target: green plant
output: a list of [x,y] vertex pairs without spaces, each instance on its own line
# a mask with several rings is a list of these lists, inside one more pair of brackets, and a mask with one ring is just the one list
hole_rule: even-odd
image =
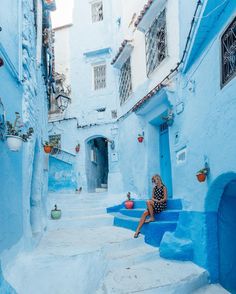
[[204,168],[200,170],[196,173],[199,174],[203,174],[207,175],[209,172],[209,168]]
[[14,122],[13,124],[9,121],[6,122],[7,128],[7,135],[16,136],[21,137],[24,142],[27,142],[30,137],[31,137],[34,132],[33,128],[32,127],[28,128],[24,134],[23,132],[23,128],[24,126],[20,120],[20,114],[17,112],[15,112],[16,117]]

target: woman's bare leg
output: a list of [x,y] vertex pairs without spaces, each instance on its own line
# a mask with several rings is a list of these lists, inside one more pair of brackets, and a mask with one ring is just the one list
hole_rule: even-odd
[[136,230],[135,235],[136,237],[138,235],[141,229],[141,228],[143,225],[145,221],[147,216],[149,215],[149,211],[145,211],[142,216],[140,220],[139,224]]
[[146,223],[152,222],[155,221],[154,214],[154,204],[153,200],[149,200],[145,203],[147,203],[147,207],[150,215],[150,219],[145,222]]

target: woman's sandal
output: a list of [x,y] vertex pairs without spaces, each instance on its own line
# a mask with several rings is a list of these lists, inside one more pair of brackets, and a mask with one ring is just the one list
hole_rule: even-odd
[[139,234],[141,233],[139,232],[134,234],[134,238],[138,238]]

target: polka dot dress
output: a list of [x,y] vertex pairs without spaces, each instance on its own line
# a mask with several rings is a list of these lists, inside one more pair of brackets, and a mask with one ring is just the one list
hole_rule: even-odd
[[[164,186],[162,186],[159,188],[156,186],[155,185],[153,192],[154,194],[154,198],[160,201],[160,200],[164,199]],[[159,213],[167,208],[167,203],[166,201],[164,202],[159,203],[155,201],[154,204],[154,209],[155,213]]]

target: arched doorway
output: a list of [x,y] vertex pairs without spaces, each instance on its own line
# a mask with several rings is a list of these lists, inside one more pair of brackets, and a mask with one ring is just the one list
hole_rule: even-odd
[[87,141],[86,146],[86,168],[87,184],[87,188],[88,192],[104,192],[107,190],[108,178],[108,144],[107,139],[101,136],[97,136],[99,137],[94,137]]
[[233,180],[225,187],[220,203],[218,211],[218,240],[219,262],[219,280],[223,287],[225,287],[231,293],[236,293],[236,180]]
[[207,244],[206,249],[206,264],[211,276],[211,280],[214,282],[219,282],[232,293],[236,293],[236,238],[235,234],[236,230],[236,173],[230,172],[221,175],[213,182],[207,194],[205,203],[206,219],[206,240]]

